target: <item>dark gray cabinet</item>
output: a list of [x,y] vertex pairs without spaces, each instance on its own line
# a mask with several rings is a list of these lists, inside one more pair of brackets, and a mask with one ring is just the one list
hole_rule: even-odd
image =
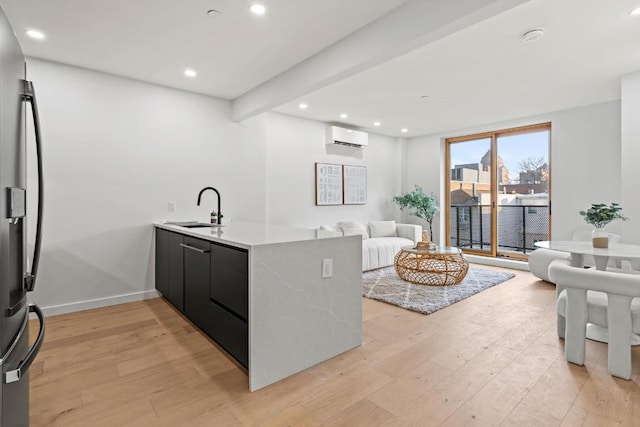
[[220,345],[240,363],[246,368],[248,368],[248,326],[247,322],[240,319],[231,312],[212,301],[209,308],[209,312],[213,321],[212,322],[207,333]]
[[156,289],[181,312],[184,312],[184,282],[182,249],[183,235],[160,229],[156,229]]
[[210,296],[213,301],[226,308],[241,318],[246,321],[248,316],[248,254],[244,250],[213,244],[211,246],[211,279]]
[[185,236],[183,244],[185,294],[184,307],[184,312],[187,317],[201,329],[207,332],[210,324],[209,305],[210,269],[210,243],[207,241]]
[[210,335],[244,366],[248,368],[248,254],[246,250],[211,243],[211,250],[210,314],[213,321]]
[[169,284],[168,261],[169,257],[168,252],[168,244],[169,232],[161,229],[156,229],[155,234],[156,239],[155,242],[155,287],[163,296],[167,297],[169,292]]
[[206,333],[245,367],[248,367],[248,254],[247,250],[227,246],[165,230],[156,227],[156,288],[170,302],[183,313],[198,327]]

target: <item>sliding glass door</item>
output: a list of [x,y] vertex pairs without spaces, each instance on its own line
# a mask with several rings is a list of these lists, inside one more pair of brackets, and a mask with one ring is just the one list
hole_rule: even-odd
[[448,245],[462,248],[467,253],[491,256],[503,256],[523,259],[533,250],[535,241],[549,239],[550,207],[549,193],[550,185],[549,151],[550,141],[550,123],[448,139],[446,145],[447,178],[447,206],[446,221]]
[[451,166],[448,169],[450,173],[448,184],[449,208],[448,212],[450,245],[478,252],[491,253],[493,244],[492,202],[492,164],[491,151],[492,141],[491,137],[480,136],[474,139],[468,139],[449,143],[448,159]]

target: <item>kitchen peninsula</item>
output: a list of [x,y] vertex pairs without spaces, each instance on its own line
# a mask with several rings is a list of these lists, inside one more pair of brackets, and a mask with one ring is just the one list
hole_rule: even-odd
[[221,226],[156,223],[156,288],[170,302],[248,370],[250,391],[254,391],[362,344],[361,259],[361,236],[342,236],[320,231],[261,224],[232,222]]

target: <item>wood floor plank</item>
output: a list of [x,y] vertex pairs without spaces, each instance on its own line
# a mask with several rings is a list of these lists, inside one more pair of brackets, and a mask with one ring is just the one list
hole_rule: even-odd
[[608,368],[598,366],[590,374],[581,391],[576,398],[573,406],[587,410],[592,415],[597,415],[619,423],[622,422],[625,410],[631,397],[638,388],[638,384],[631,381],[627,381],[611,376],[608,372]]
[[379,425],[393,417],[393,415],[367,399],[363,399],[348,407],[326,421],[321,425],[336,427],[340,426],[361,427],[365,427]]
[[554,427],[562,425],[562,419],[555,418],[547,413],[539,411],[538,409],[521,403],[516,407],[501,425],[504,427]]
[[567,362],[563,357],[559,357],[548,370],[533,387],[521,402],[529,407],[535,408],[539,412],[545,413],[556,419],[564,420],[574,403],[576,398],[582,389],[589,376],[584,368]]
[[369,367],[362,367],[344,374],[339,380],[335,380],[325,386],[320,393],[315,393],[309,396],[302,401],[302,406],[309,411],[315,419],[323,422],[334,416],[341,411],[364,398],[373,391],[392,381],[392,378],[385,375],[381,372]]
[[560,427],[616,427],[621,426],[621,423],[596,414],[584,409],[574,406],[567,415]]
[[368,399],[375,403],[380,407],[393,414],[401,414],[414,402],[420,398],[429,388],[440,381],[444,378],[452,373],[452,371],[431,361],[427,361],[422,364],[407,374],[395,379],[369,395]]
[[[530,273],[495,267],[481,267],[515,273],[514,278],[432,314],[422,315],[374,300],[363,299],[363,345],[251,394],[246,371],[162,298],[47,318],[46,342],[30,370],[31,426],[320,426],[429,426],[433,425],[574,426],[636,426],[640,411],[640,347],[632,348],[632,381],[619,380],[607,374],[607,344],[588,341],[585,366],[570,365],[564,358],[564,342],[556,337],[555,286],[535,279]],[[37,332],[37,321],[30,324],[32,336]]]

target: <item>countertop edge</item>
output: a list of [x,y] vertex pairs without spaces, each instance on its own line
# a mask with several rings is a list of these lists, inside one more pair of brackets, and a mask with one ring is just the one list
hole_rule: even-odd
[[171,224],[157,223],[153,223],[153,227],[159,228],[192,237],[210,241],[227,245],[248,250],[253,246],[234,241],[227,240],[213,235],[210,236],[199,233],[194,230],[176,225]]
[[[278,239],[272,242],[267,242],[251,243],[228,239],[223,236],[212,234],[204,234],[201,229],[192,229],[173,224],[155,222],[151,225],[158,228],[188,236],[226,245],[248,250],[253,247],[274,245],[310,241],[318,240],[356,237],[360,236],[343,236],[338,234],[334,235],[328,234],[322,237],[308,238],[300,238]],[[269,227],[265,224],[248,223],[244,226],[260,226]],[[226,226],[227,227],[242,227],[244,223],[233,223],[233,225]],[[224,227],[220,228],[222,235],[224,232],[226,227]],[[282,227],[294,230],[294,227]],[[304,229],[296,229],[299,230],[306,230]]]

